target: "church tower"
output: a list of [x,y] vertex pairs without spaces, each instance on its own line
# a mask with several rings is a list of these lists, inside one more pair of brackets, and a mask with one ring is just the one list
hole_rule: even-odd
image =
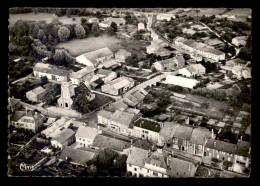
[[71,105],[73,104],[73,100],[70,98],[75,95],[75,92],[74,87],[71,80],[67,77],[69,76],[65,76],[64,80],[62,81],[61,90],[61,96],[58,100],[58,103],[59,107],[63,107],[64,108],[72,110],[71,109]]

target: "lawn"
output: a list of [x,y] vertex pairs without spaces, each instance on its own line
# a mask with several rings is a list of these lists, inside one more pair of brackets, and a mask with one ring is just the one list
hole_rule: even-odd
[[226,15],[230,15],[245,16],[250,16],[252,13],[251,9],[247,8],[236,8],[232,9],[232,10],[227,12],[227,13],[224,14]]
[[[36,21],[45,20],[47,24],[51,22],[53,18],[53,14],[47,13],[40,13],[36,14],[32,13],[26,13],[24,14],[9,14],[9,23],[11,27],[16,21],[21,19],[22,20],[29,20]],[[89,18],[85,16],[79,17],[77,16],[73,16],[69,17],[65,16],[61,16],[63,17],[59,17],[59,20],[64,24],[80,24],[81,20],[81,18]],[[75,18],[75,21],[71,20],[73,19],[73,17]]]
[[97,37],[91,37],[84,39],[76,39],[63,43],[58,43],[60,44],[56,45],[56,48],[60,48],[63,47],[66,49],[68,49],[71,55],[76,56],[80,55],[84,53],[90,52],[104,47],[108,47],[110,50],[114,52],[121,48],[119,44],[121,41],[115,37],[111,36],[104,35]]

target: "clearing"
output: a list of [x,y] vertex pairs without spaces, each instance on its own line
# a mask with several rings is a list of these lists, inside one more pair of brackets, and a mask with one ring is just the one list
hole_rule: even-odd
[[[28,20],[37,21],[44,20],[47,22],[45,23],[50,23],[54,17],[53,14],[47,13],[36,13],[38,14],[30,13],[26,13],[24,14],[9,14],[9,22],[10,26],[14,25],[14,23],[18,20]],[[88,20],[88,17],[84,16],[80,17],[71,15],[73,16],[69,17],[65,16],[59,17],[59,20],[64,24],[80,24],[81,22],[81,18],[87,18]],[[74,18],[75,18],[75,21],[71,20]]]
[[80,55],[84,53],[90,52],[104,47],[108,47],[110,50],[114,52],[118,50],[120,47],[119,43],[121,42],[120,40],[115,37],[111,36],[103,35],[102,36],[96,37],[91,37],[84,39],[75,39],[67,42],[61,43],[60,43],[54,47],[58,48],[62,48],[68,49],[71,55],[76,56]]

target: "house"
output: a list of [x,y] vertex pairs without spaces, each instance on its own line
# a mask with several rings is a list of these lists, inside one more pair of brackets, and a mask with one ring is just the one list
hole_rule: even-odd
[[242,71],[243,67],[241,66],[235,65],[234,67],[233,65],[232,72],[237,78],[237,79],[241,79],[242,77]]
[[175,130],[173,134],[172,135],[172,143],[168,142],[169,145],[171,145],[171,147],[182,151],[189,152],[189,140],[190,140],[193,129],[194,128],[188,125],[184,125],[178,124],[176,128],[173,130]]
[[180,69],[179,69],[178,73],[182,75],[182,76],[189,77],[194,77],[196,76],[205,74],[206,70],[206,68],[200,64],[192,64],[187,67]]
[[201,30],[205,30],[208,29],[204,26],[202,26],[197,24],[195,25],[191,25],[192,30],[193,29]]
[[130,142],[123,141],[119,139],[115,139],[117,138],[101,135],[97,135],[94,140],[92,146],[96,149],[105,150],[103,149],[108,148],[118,153],[119,154],[127,154],[129,149],[131,145]]
[[165,83],[167,84],[171,84],[180,86],[188,88],[193,88],[200,82],[194,79],[191,79],[183,77],[171,75],[168,75],[166,78],[166,79]]
[[106,83],[116,78],[117,77],[117,73],[113,71],[102,69],[98,69],[95,74],[105,83]]
[[145,33],[142,35],[142,39],[145,40],[149,41],[151,38],[151,34],[149,33]]
[[100,126],[108,128],[110,121],[111,115],[112,117],[113,112],[108,111],[104,110],[100,110],[97,114],[98,126]]
[[71,144],[75,141],[75,132],[73,130],[69,129],[64,129],[59,135],[51,140],[51,145],[55,148],[64,149],[65,146],[69,146]]
[[99,70],[101,68],[109,70],[113,70],[119,67],[120,66],[122,65],[120,64],[114,60],[113,59],[111,60],[106,61],[103,63],[98,65]]
[[159,20],[165,20],[170,21],[171,19],[175,19],[175,16],[171,14],[157,14],[157,15],[156,19]]
[[138,24],[138,31],[141,30],[146,30],[144,23],[140,22]]
[[196,31],[192,29],[183,28],[182,31],[182,32],[191,36],[195,34],[197,31]]
[[21,128],[25,128],[23,129],[29,130],[35,133],[38,132],[39,128],[43,125],[43,121],[45,120],[45,116],[40,113],[41,112],[35,111],[29,111],[26,115],[22,116],[21,119],[18,120],[18,125],[15,127]]
[[205,146],[204,151],[204,157],[207,157],[219,159],[219,160],[233,162],[235,153],[236,151],[236,145],[234,144],[223,141],[218,140],[214,139],[208,139],[208,140]]
[[176,55],[176,57],[174,57],[174,61],[176,66],[179,68],[184,66],[185,64],[185,58],[184,60],[183,55]]
[[19,125],[18,121],[25,115],[26,115],[26,111],[14,111],[14,112],[11,117],[10,120],[10,124],[16,127],[20,126]]
[[139,139],[137,139],[132,145],[132,147],[140,148],[141,149],[148,150],[152,148],[153,144],[150,142],[145,140]]
[[174,40],[173,42],[178,46],[183,47],[183,43],[188,40],[182,37],[177,36]]
[[128,106],[135,107],[142,102],[145,96],[144,92],[143,94],[142,91],[136,91],[133,93],[128,95],[123,98],[123,102],[125,102]]
[[127,112],[123,111],[116,110],[112,115],[108,124],[108,129],[115,132],[128,136],[131,132],[133,128],[133,122],[138,119],[139,116],[132,113]]
[[124,111],[128,108],[128,105],[126,104],[121,100],[117,100],[116,102],[110,104],[109,109],[109,110],[114,112],[115,111],[117,110]]
[[190,140],[189,141],[189,145],[188,152],[195,155],[202,156],[203,158],[204,153],[204,149],[208,139],[212,138],[213,140],[214,136],[214,133],[209,131],[209,130],[205,128],[197,127],[198,128],[194,128],[191,134]]
[[162,143],[166,146],[172,145],[173,134],[174,134],[178,126],[178,124],[173,122],[164,122],[164,124],[159,133],[159,136]]
[[224,43],[220,40],[216,38],[214,39],[210,39],[204,42],[207,44],[211,46],[224,46]]
[[172,178],[188,178],[195,177],[196,169],[197,168],[194,164],[194,163],[180,159],[172,157],[168,156],[170,157],[167,157],[167,165],[169,168],[167,170],[167,175]]
[[59,160],[64,161],[70,160],[70,163],[83,166],[86,166],[86,163],[91,160],[95,157],[96,153],[92,151],[90,151],[79,149],[75,149],[72,147],[65,147],[62,151],[59,157],[58,158]]
[[107,17],[109,18],[105,18],[104,21],[103,20],[100,24],[99,22],[99,26],[102,28],[106,28],[110,26],[112,22],[114,22],[118,25],[116,26],[121,26],[125,24],[126,22],[124,18],[119,18]]
[[234,164],[237,164],[243,167],[249,167],[251,154],[251,144],[252,143],[241,140],[239,140],[236,147],[237,147],[236,150],[234,158]]
[[115,53],[115,61],[118,62],[123,62],[124,63],[126,59],[130,56],[131,56],[131,53],[123,49],[121,49],[116,52]]
[[27,92],[26,93],[26,98],[31,101],[36,102],[40,102],[45,94],[46,92],[46,90],[40,86],[36,88]]
[[14,110],[19,110],[21,107],[21,100],[20,99],[10,98],[9,96],[8,101],[8,109],[12,112],[16,111]]
[[86,98],[90,101],[94,99],[95,99],[95,94],[91,92],[87,86],[83,83],[77,86],[72,84],[72,80],[71,82],[67,75],[66,77],[62,83],[61,86],[61,97],[57,100],[59,107],[62,107],[70,110],[72,109],[71,107],[74,101],[74,99],[80,92],[84,92],[86,94]]
[[158,71],[168,71],[175,70],[175,66],[176,67],[174,62],[174,58],[168,58],[170,59],[166,59],[161,61],[157,61],[154,63],[153,64],[151,68],[155,68]]
[[89,18],[88,21],[90,23],[99,23],[99,19],[95,17],[91,17],[93,18]]
[[243,46],[245,46],[247,42],[248,38],[248,36],[239,36],[232,39],[232,44],[233,44],[238,47]]
[[72,71],[73,70],[68,70],[60,69],[56,67],[53,65],[46,64],[44,63],[37,63],[33,68],[33,73],[35,77],[43,77],[45,76],[49,79],[47,80],[52,80],[60,82],[62,82],[66,75],[67,77]]
[[93,78],[94,72],[94,67],[92,66],[88,66],[90,67],[86,67],[76,72],[71,72],[69,76],[69,77],[72,82],[72,84],[78,85],[83,82],[88,81],[92,76]]
[[160,39],[155,39],[151,41],[151,45],[156,45],[160,47],[165,47],[169,46],[168,43]]
[[174,53],[169,50],[165,48],[162,47],[152,53],[156,54],[158,56],[165,57],[171,55],[171,53]]
[[104,62],[113,58],[114,57],[114,53],[108,48],[106,47],[104,48],[103,48],[93,51],[83,54],[77,57],[76,56],[76,61],[79,63],[83,64],[87,66],[92,66],[97,67],[100,63],[104,63]]
[[133,79],[132,78],[124,77],[120,77],[118,78],[106,83],[106,84],[101,87],[101,91],[105,93],[107,93],[113,95],[118,95],[124,93],[133,87],[134,87],[135,83]]
[[76,144],[82,147],[90,147],[92,145],[95,138],[98,133],[98,130],[95,128],[90,127],[86,126],[87,127],[83,126],[80,126],[77,131],[75,135],[76,137]]
[[139,138],[153,142],[159,142],[159,132],[162,127],[162,123],[159,123],[150,119],[139,118],[139,119],[134,122],[133,133],[132,135],[135,137]]
[[128,156],[127,161],[127,172],[128,172],[135,177],[168,177],[167,174],[167,168],[166,164],[165,159],[161,150],[161,149],[152,153],[150,151],[134,147],[132,147]]
[[246,79],[251,78],[252,78],[251,73],[251,68],[247,67],[244,67],[242,70],[242,77]]
[[147,53],[150,54],[151,54],[160,49],[160,47],[158,45],[152,44],[146,47],[146,49]]

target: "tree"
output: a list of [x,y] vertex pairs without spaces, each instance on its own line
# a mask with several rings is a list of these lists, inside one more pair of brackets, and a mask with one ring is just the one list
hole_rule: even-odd
[[113,163],[115,167],[121,170],[126,170],[126,163],[127,157],[124,153],[123,155],[121,155],[115,158],[115,159]]
[[38,25],[36,24],[34,27],[33,32],[33,36],[34,38],[38,38],[38,34],[39,30],[40,29]]
[[41,40],[42,40],[42,39],[44,35],[44,31],[41,29],[40,28],[37,34],[37,38]]
[[95,37],[96,35],[96,38],[99,34],[99,25],[97,23],[93,23],[93,26],[92,24],[91,30]]
[[116,32],[117,32],[117,24],[114,22],[112,22],[110,26],[111,28],[112,26],[113,31]]
[[153,73],[156,73],[157,71],[155,67],[153,65],[151,69]]
[[87,98],[90,94],[90,93],[87,89],[83,89],[83,91],[82,91],[78,94],[74,100],[72,105],[72,109],[73,109],[83,114],[89,113],[90,111],[90,102],[88,98]]
[[40,80],[41,80],[41,85],[46,85],[44,84],[48,83],[48,78],[46,76],[42,76]]
[[94,176],[97,172],[97,167],[93,164],[87,168],[87,172],[91,175]]
[[111,27],[107,27],[105,30],[105,33],[109,35],[115,35],[113,28],[110,26]]
[[105,148],[104,150],[99,152],[97,156],[96,155],[94,159],[93,160],[94,164],[98,166],[98,167],[100,166],[104,168],[112,167],[115,159],[119,156],[116,152],[112,151],[111,149]]
[[69,7],[68,9],[67,7],[66,12],[67,17],[70,17],[72,12],[72,11]]
[[52,35],[49,35],[48,38],[48,43],[52,43],[53,41]]
[[45,44],[47,43],[47,37],[44,35],[42,39],[42,43]]
[[69,39],[70,33],[69,29],[64,26],[63,26],[59,28],[58,32],[58,36],[61,42],[62,41],[67,41],[68,37]]
[[83,26],[79,24],[78,24],[74,27],[77,37],[78,38],[83,39],[85,36],[86,32]]
[[143,102],[146,104],[148,104],[154,102],[155,98],[150,94],[147,94],[144,98]]

